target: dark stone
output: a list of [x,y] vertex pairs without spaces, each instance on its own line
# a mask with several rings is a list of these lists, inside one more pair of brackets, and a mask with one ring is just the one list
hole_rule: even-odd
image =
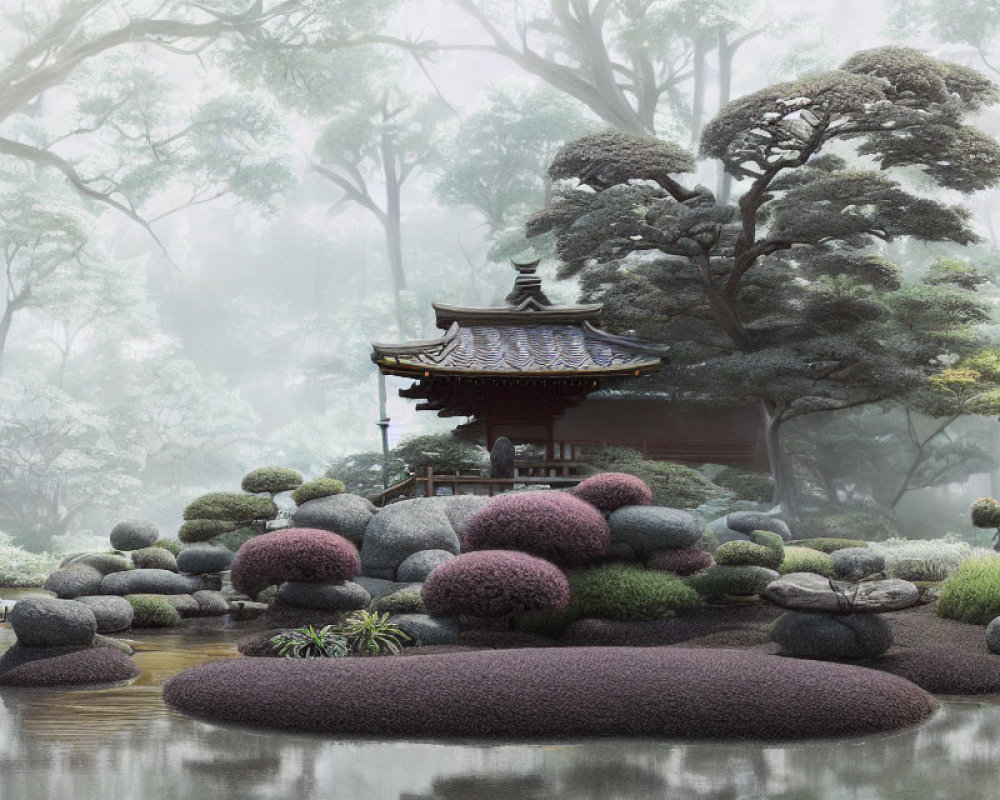
[[987,626],[985,635],[987,648],[991,653],[1000,654],[1000,616],[992,620]]
[[355,582],[346,581],[337,583],[287,582],[279,588],[278,597],[284,604],[329,611],[345,611],[362,609],[370,602],[371,596],[364,588]]
[[101,594],[117,595],[122,596],[130,594],[188,594],[201,590],[219,590],[222,582],[198,576],[183,575],[165,570],[153,569],[137,569],[129,571],[110,574],[104,577],[101,584]]
[[490,453],[491,477],[496,478],[508,479],[514,477],[516,455],[514,446],[508,437],[499,437],[495,441]]
[[397,577],[400,582],[424,582],[429,574],[437,567],[456,557],[452,553],[442,550],[426,550],[415,553],[404,560],[400,565],[397,571]]
[[682,549],[696,544],[703,534],[703,524],[693,515],[685,511],[658,506],[638,505],[619,508],[610,514],[608,518],[612,543],[627,543],[641,556],[647,552],[664,549]]
[[229,613],[229,602],[225,595],[221,592],[208,590],[195,591],[192,596],[199,606],[199,615],[206,616],[222,616]]
[[82,564],[72,566],[64,567],[56,570],[49,575],[44,584],[43,588],[54,593],[58,597],[64,599],[72,599],[82,595],[98,594],[104,575],[92,567]]
[[268,604],[245,600],[231,600],[229,603],[229,614],[234,621],[243,621],[255,619],[267,612],[268,608]]
[[107,595],[94,595],[92,596],[83,596],[76,598],[77,602],[83,603],[94,613],[97,623],[97,632],[102,633],[110,633],[122,631],[131,627],[134,616],[134,612],[130,603],[122,597]]
[[425,614],[397,614],[390,617],[389,621],[397,626],[411,638],[407,645],[420,646],[425,646],[449,644],[456,640],[460,633],[460,627],[456,619],[432,616]]
[[81,566],[86,566],[94,568],[103,575],[115,572],[130,570],[134,566],[129,558],[123,555],[108,553],[83,553],[68,556],[61,562],[60,567]]
[[71,600],[32,597],[19,601],[11,612],[10,621],[19,642],[28,647],[56,647],[91,644],[97,631],[97,620],[92,610],[84,604]]
[[835,572],[838,578],[849,581],[859,581],[870,576],[883,572],[885,568],[885,561],[884,556],[867,548],[846,548],[832,552],[831,556]]
[[214,573],[229,570],[236,555],[227,548],[213,545],[195,545],[182,550],[176,560],[178,572],[197,575]]
[[143,569],[160,569],[174,572],[178,571],[176,556],[170,551],[165,548],[154,546],[131,551],[132,561],[136,568]]
[[366,527],[378,509],[367,499],[356,495],[343,493],[308,501],[299,506],[292,516],[293,527],[322,529],[340,534],[360,548]]
[[780,607],[794,611],[840,614],[874,614],[901,610],[919,604],[920,590],[912,583],[897,579],[880,580],[855,583],[837,581],[812,573],[790,573],[773,581],[761,592],[761,596]]
[[778,619],[772,629],[771,639],[780,645],[781,654],[818,659],[857,659],[874,658],[886,652],[892,645],[892,632],[884,617],[872,614],[828,614],[789,612]]
[[779,534],[786,541],[790,541],[792,537],[791,532],[786,522],[775,516],[759,512],[743,511],[738,511],[729,514],[726,518],[726,526],[730,529],[748,535],[755,530],[765,530]]
[[136,550],[152,546],[160,537],[160,531],[154,523],[147,520],[133,519],[118,523],[112,530],[110,536],[111,544],[114,549],[122,551]]
[[139,676],[139,668],[129,656],[114,647],[88,647],[68,651],[64,648],[36,648],[15,644],[0,659],[0,686],[48,688],[92,686],[120,683]]

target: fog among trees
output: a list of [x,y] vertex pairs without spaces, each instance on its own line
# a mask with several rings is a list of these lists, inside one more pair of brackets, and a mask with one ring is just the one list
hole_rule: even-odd
[[[318,477],[339,457],[379,449],[376,379],[369,343],[436,336],[431,301],[500,305],[512,282],[511,257],[541,258],[546,292],[555,302],[604,301],[608,327],[674,345],[679,367],[660,377],[691,397],[750,398],[767,406],[784,504],[876,502],[927,535],[959,529],[972,496],[1000,489],[1000,376],[997,308],[1000,273],[1000,112],[1000,6],[989,0],[957,4],[936,0],[519,0],[0,0],[0,241],[5,296],[0,318],[0,531],[28,549],[48,549],[54,536],[107,529],[122,516],[145,516],[176,529],[183,506],[201,492],[235,489],[249,468],[278,463]],[[390,382],[391,441],[454,426],[398,397]],[[830,119],[805,103],[779,125],[761,104],[776,83],[780,96],[829,98]],[[892,76],[856,51],[912,47]],[[678,267],[703,257],[709,283]],[[608,223],[635,222],[636,230],[608,235]],[[830,240],[847,243],[832,258]]]

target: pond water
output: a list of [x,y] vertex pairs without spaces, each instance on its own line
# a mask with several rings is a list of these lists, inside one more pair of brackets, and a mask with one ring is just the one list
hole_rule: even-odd
[[[236,655],[234,643],[254,629],[252,622],[212,630],[141,634],[133,640],[142,674],[132,685],[111,690],[64,692],[0,690],[0,800],[202,800],[298,799],[406,800],[607,800],[617,798],[681,798],[723,800],[936,800],[970,800],[997,796],[997,777],[1000,772],[1000,701],[954,700],[920,728],[889,736],[775,745],[749,742],[705,743],[646,740],[604,740],[532,743],[347,740],[216,727],[178,715],[162,705],[159,688],[169,675],[191,665]],[[8,624],[0,626],[0,651],[14,640]]]

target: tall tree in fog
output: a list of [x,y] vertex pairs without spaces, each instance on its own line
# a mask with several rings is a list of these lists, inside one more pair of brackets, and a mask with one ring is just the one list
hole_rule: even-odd
[[[979,73],[905,48],[881,48],[856,54],[837,71],[767,88],[730,103],[705,127],[700,154],[720,160],[731,175],[750,182],[737,207],[719,203],[707,188],[687,188],[673,175],[693,170],[693,157],[676,145],[650,138],[605,133],[565,146],[550,167],[550,177],[565,182],[562,195],[530,223],[529,233],[557,232],[565,276],[577,274],[590,297],[610,296],[609,309],[645,334],[672,341],[674,392],[688,381],[694,396],[710,396],[721,402],[757,397],[764,413],[769,457],[776,484],[776,502],[795,510],[795,490],[780,433],[784,422],[812,412],[852,407],[903,394],[971,345],[969,327],[986,319],[984,304],[960,285],[901,286],[897,268],[877,257],[872,245],[899,237],[964,244],[976,241],[966,210],[914,194],[883,172],[898,167],[921,167],[925,179],[940,187],[971,193],[1000,182],[1000,144],[962,121],[964,115],[998,99],[997,89]],[[883,171],[848,170],[842,159],[822,152],[834,142],[853,143],[858,152],[878,161]]]
[[969,45],[978,56],[980,63],[1000,77],[1000,55],[997,51],[1000,44],[1000,5],[994,0],[963,0],[959,3],[952,0],[889,0],[890,12],[890,27],[896,34],[907,35],[927,31],[942,42]]

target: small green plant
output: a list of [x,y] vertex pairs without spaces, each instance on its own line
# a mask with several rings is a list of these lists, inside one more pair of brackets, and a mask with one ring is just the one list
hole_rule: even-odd
[[1000,614],[1000,558],[987,557],[983,558],[972,558],[964,562],[956,573],[947,579],[941,586],[939,597],[935,605],[935,609],[938,615],[945,618],[954,619],[973,624],[985,625]]
[[342,481],[331,478],[319,478],[304,483],[292,492],[292,498],[297,506],[309,501],[342,493],[346,488]]
[[360,656],[398,655],[401,651],[403,644],[411,638],[396,625],[389,621],[389,614],[372,613],[365,611],[355,611],[343,623],[335,628],[336,632],[346,640],[350,652]]
[[719,546],[714,553],[714,557],[718,565],[725,565],[738,566],[747,565],[764,567],[770,569],[777,569],[782,560],[783,553],[771,547],[747,541],[729,541]]
[[281,656],[287,658],[309,658],[318,657],[337,658],[346,656],[349,652],[348,642],[337,630],[336,626],[327,625],[317,630],[310,624],[303,628],[283,631],[273,636],[268,640]]
[[970,507],[972,526],[979,528],[1000,528],[1000,502],[992,498],[987,498],[983,497],[973,502]]

